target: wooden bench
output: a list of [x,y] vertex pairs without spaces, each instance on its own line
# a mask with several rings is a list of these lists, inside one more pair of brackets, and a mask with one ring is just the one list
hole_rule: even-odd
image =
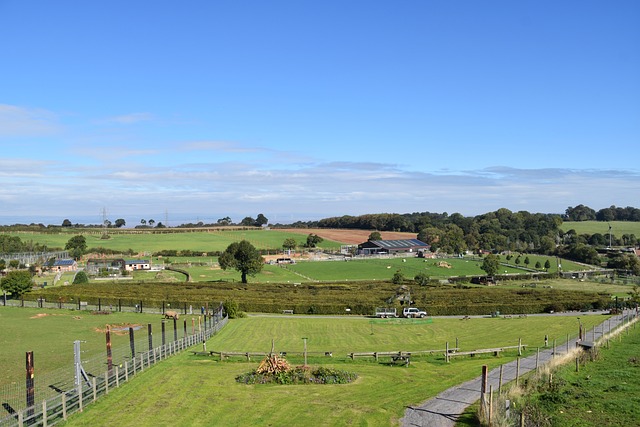
[[294,312],[294,310],[290,309],[286,309],[288,310],[283,310],[282,313],[285,314],[293,314]]

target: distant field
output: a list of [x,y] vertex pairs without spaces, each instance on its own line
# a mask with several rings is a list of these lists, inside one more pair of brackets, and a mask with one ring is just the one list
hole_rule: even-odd
[[634,234],[640,238],[640,222],[620,221],[603,222],[601,221],[574,221],[572,222],[565,222],[561,225],[561,229],[566,232],[572,229],[576,231],[579,234],[592,234],[599,233],[607,236],[609,232],[609,225],[611,225],[611,229],[612,235],[618,238],[625,234]]
[[[137,253],[150,253],[162,250],[191,250],[205,253],[225,250],[229,244],[243,240],[247,240],[259,249],[274,249],[281,248],[285,239],[294,238],[300,246],[306,242],[306,237],[309,233],[304,234],[275,230],[244,230],[222,231],[203,231],[172,233],[111,233],[109,239],[102,239],[99,231],[78,230],[78,233],[60,233],[56,234],[23,232],[4,233],[18,237],[23,241],[31,241],[46,245],[51,248],[64,248],[68,240],[76,234],[80,234],[85,236],[88,248],[102,247],[119,251],[126,251],[130,249]],[[340,247],[340,242],[326,240],[319,244],[320,248],[334,249]]]

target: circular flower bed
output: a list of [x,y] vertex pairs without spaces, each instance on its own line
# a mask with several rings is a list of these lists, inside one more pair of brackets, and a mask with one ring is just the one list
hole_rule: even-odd
[[258,368],[250,372],[237,376],[236,381],[240,383],[249,384],[344,384],[352,382],[357,378],[357,374],[341,370],[323,367],[318,367],[314,368],[307,366],[300,366],[292,368],[285,359],[273,354],[264,359]]

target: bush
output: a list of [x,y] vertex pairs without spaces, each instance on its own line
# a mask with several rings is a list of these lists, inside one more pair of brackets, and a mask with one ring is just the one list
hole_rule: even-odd
[[89,283],[89,279],[87,275],[84,271],[79,271],[75,276],[74,281],[73,279],[73,284],[82,284]]

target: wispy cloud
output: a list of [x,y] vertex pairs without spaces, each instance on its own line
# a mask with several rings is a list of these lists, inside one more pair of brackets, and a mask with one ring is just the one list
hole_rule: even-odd
[[140,113],[132,113],[128,114],[109,117],[105,119],[101,120],[101,122],[121,124],[126,125],[149,121],[154,120],[155,116],[150,113],[142,112]]
[[59,132],[62,128],[58,121],[58,116],[49,111],[41,109],[34,109],[5,104],[0,104],[0,137],[35,136],[51,135]]
[[264,151],[264,149],[253,147],[248,147],[236,142],[226,141],[195,141],[183,143],[179,148],[184,151],[216,151],[232,153],[255,152]]

